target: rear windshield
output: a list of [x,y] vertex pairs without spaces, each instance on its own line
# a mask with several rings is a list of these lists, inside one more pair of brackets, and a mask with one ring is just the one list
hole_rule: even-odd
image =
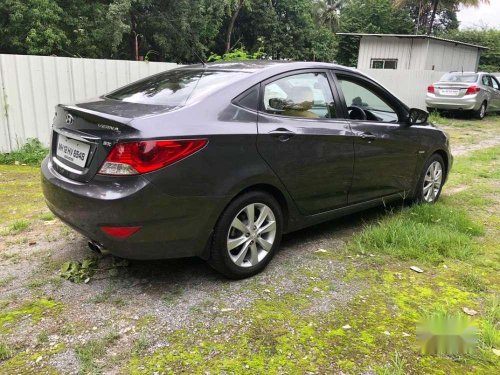
[[136,82],[110,93],[105,97],[123,101],[136,103],[157,105],[176,106],[182,106],[187,104],[197,98],[212,92],[237,80],[249,73],[227,71],[193,70],[177,69],[152,76]]
[[478,74],[472,74],[452,73],[447,73],[441,77],[440,81],[443,82],[458,82],[471,83],[476,82],[478,78]]

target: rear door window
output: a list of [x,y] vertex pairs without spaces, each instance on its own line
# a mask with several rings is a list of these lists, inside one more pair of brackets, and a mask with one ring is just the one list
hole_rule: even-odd
[[264,111],[271,114],[275,114],[292,117],[315,118],[337,118],[335,107],[334,100],[326,73],[317,73],[303,73],[284,77],[266,85],[264,89],[263,102]]

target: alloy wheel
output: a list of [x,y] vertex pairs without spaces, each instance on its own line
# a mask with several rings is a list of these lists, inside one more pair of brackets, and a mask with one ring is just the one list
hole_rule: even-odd
[[230,258],[234,264],[240,267],[251,267],[256,265],[262,261],[270,252],[275,241],[277,229],[275,215],[269,206],[262,203],[252,203],[243,208],[235,217],[232,222],[229,229],[227,239],[227,250]]
[[425,202],[431,203],[435,201],[439,193],[442,184],[443,174],[443,169],[441,163],[438,161],[433,161],[429,166],[427,170],[424,178],[423,187],[423,197]]

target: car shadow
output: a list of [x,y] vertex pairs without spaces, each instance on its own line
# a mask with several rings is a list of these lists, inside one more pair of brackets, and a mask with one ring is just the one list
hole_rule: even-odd
[[[214,270],[202,259],[194,257],[190,258],[159,260],[130,260],[126,272],[120,274],[122,278],[129,278],[157,284],[185,283],[197,283],[210,281],[214,282],[227,281],[227,279]],[[351,235],[361,230],[364,224],[370,224],[383,217],[390,211],[401,207],[403,203],[399,202],[391,205],[374,208],[319,224],[285,235],[283,238],[280,250],[272,264],[277,268],[281,265],[273,263],[279,262],[280,254],[306,246],[310,247],[313,242],[328,238],[339,236]]]

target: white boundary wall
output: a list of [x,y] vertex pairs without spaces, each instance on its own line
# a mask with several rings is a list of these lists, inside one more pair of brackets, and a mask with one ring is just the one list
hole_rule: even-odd
[[28,138],[37,138],[47,146],[50,138],[50,128],[54,114],[54,107],[59,103],[69,104],[81,100],[95,98],[126,84],[153,74],[178,67],[174,63],[144,62],[117,60],[87,59],[63,57],[0,54],[0,152],[8,152],[16,149],[25,143]]

